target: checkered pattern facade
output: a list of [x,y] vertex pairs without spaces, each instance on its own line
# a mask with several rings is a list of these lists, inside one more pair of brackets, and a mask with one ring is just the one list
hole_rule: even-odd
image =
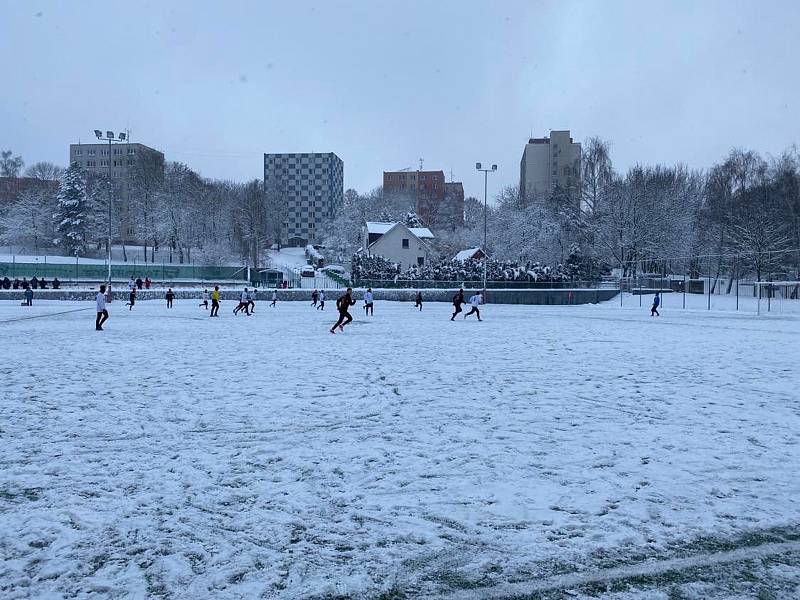
[[264,154],[264,180],[265,192],[277,194],[285,203],[285,220],[282,225],[281,241],[283,245],[297,246],[318,243],[322,233],[322,227],[333,220],[343,200],[343,161],[333,153],[280,153],[282,154]]

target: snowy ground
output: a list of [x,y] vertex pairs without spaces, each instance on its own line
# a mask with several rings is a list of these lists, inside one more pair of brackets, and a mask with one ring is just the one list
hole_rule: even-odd
[[357,320],[342,336],[327,333],[334,311],[317,312],[303,303],[259,304],[255,316],[234,318],[228,301],[215,321],[188,299],[169,312],[161,301],[140,302],[132,313],[115,301],[104,333],[93,332],[93,308],[89,303],[41,302],[26,310],[13,301],[0,303],[2,414],[0,421],[0,598],[19,598],[574,598],[791,598],[800,596],[800,480],[798,476],[800,315],[789,310],[765,316],[717,311],[670,310],[671,297],[660,318],[650,318],[630,295],[623,303],[576,307],[486,306],[483,321],[449,322],[448,305],[430,303],[420,314],[409,304],[377,302],[374,319],[354,309]]

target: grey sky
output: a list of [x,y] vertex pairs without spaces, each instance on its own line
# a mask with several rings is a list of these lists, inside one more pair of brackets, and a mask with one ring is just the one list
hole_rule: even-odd
[[334,151],[345,161],[345,185],[363,192],[381,184],[383,170],[415,166],[423,156],[426,168],[440,168],[464,182],[467,194],[482,196],[482,178],[473,171],[475,161],[496,162],[501,171],[492,178],[490,191],[518,181],[520,155],[528,136],[568,128],[579,141],[596,134],[611,141],[615,166],[621,170],[635,163],[681,162],[702,169],[721,159],[735,145],[777,155],[800,138],[800,80],[797,63],[800,2],[483,2],[459,1],[265,2],[23,2],[0,0],[0,45],[5,65],[0,92],[0,146],[22,154],[28,164],[44,159],[65,165],[70,141],[89,140],[93,129],[132,129],[133,139],[165,151],[168,159],[183,161],[206,176],[242,180],[263,176],[263,152]]

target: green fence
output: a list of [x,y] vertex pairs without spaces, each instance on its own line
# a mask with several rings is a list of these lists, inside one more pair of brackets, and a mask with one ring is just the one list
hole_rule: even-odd
[[[237,280],[246,281],[247,269],[241,267],[190,265],[158,264],[146,263],[148,264],[112,264],[111,274],[113,280],[126,280],[131,277],[150,278],[157,281],[198,280],[212,281],[225,280]],[[22,279],[24,277],[30,279],[34,277],[51,279],[55,277],[65,281],[77,280],[103,281],[107,278],[108,266],[103,264],[86,264],[52,263],[38,262],[34,263],[0,262],[0,278],[5,277]]]

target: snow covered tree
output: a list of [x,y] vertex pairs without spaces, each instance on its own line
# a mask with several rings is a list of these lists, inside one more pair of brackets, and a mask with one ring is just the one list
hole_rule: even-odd
[[54,238],[53,215],[56,209],[56,200],[54,195],[43,191],[28,191],[22,193],[17,201],[10,205],[0,219],[0,241],[7,244],[17,245],[27,248],[31,248],[38,253],[41,248],[50,246]]
[[421,221],[416,212],[410,211],[405,214],[403,218],[403,222],[407,227],[412,228],[417,228],[426,226]]
[[73,164],[65,171],[60,180],[56,211],[54,215],[56,233],[55,244],[63,247],[69,255],[85,253],[86,247],[88,226],[90,218],[87,208],[87,200],[85,174],[77,164]]

